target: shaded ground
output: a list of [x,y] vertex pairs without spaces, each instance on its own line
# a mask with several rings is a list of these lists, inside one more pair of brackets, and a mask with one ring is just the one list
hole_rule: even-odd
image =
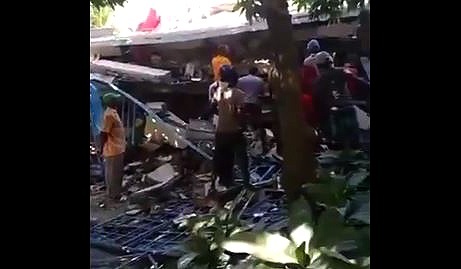
[[126,202],[121,203],[102,208],[98,204],[104,200],[104,193],[98,193],[100,194],[90,195],[90,219],[94,219],[98,222],[103,222],[113,218],[127,210],[128,203]]

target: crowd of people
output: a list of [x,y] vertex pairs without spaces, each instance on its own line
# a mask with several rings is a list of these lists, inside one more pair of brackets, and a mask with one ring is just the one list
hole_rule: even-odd
[[[234,163],[240,167],[244,183],[249,186],[250,179],[246,137],[243,133],[250,128],[256,133],[262,143],[266,142],[266,131],[263,127],[260,96],[265,92],[268,87],[267,81],[263,80],[257,66],[250,67],[247,75],[240,76],[232,64],[229,47],[221,44],[211,62],[213,73],[214,81],[209,88],[209,97],[210,105],[203,117],[206,120],[217,113],[213,172],[216,191],[221,191],[231,187],[234,183],[233,173]],[[305,58],[301,67],[301,101],[304,121],[324,136],[331,135],[330,130],[332,107],[339,96],[345,96],[364,101],[363,109],[368,112],[369,84],[365,79],[360,78],[360,68],[356,61],[345,61],[343,66],[335,67],[333,56],[329,53],[322,50],[318,40],[312,40],[307,43]],[[115,200],[119,199],[123,174],[123,157],[125,150],[125,137],[123,125],[118,114],[117,109],[121,96],[113,93],[103,95],[103,101],[106,107],[102,122],[102,129],[100,138],[102,154],[105,160],[105,170],[106,184],[109,198]],[[278,157],[283,159],[280,155],[282,144],[276,127],[274,132]],[[270,150],[263,143],[263,154]],[[275,127],[279,117],[275,116]],[[349,125],[345,130],[352,130]]]
[[[248,74],[240,77],[233,66],[230,57],[229,47],[225,45],[220,45],[212,61],[214,80],[209,89],[210,106],[204,118],[208,118],[214,113],[218,115],[216,134],[214,158],[214,172],[217,190],[223,190],[233,185],[233,170],[234,164],[238,164],[243,174],[244,184],[249,184],[247,145],[243,133],[247,128],[251,128],[259,135],[260,141],[265,142],[266,132],[261,123],[261,104],[259,97],[264,93],[266,86],[264,80],[260,77],[256,66],[250,67]],[[347,59],[342,66],[334,66],[334,60],[331,54],[322,50],[318,41],[314,39],[307,43],[306,56],[301,67],[301,103],[303,110],[303,118],[307,124],[319,131],[324,137],[332,137],[331,127],[332,107],[340,96],[364,101],[365,110],[367,110],[369,94],[368,82],[359,77],[359,67],[356,62]],[[280,138],[276,137],[277,150],[275,154],[280,155],[281,142]],[[353,134],[354,122],[342,129]],[[268,150],[263,144],[263,153]],[[274,119],[276,123],[278,119],[276,115]],[[278,136],[279,131],[273,133]]]

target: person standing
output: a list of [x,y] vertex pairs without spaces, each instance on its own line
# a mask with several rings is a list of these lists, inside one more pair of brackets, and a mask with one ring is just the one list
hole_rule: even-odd
[[204,113],[200,118],[204,120],[208,120],[217,113],[216,103],[213,97],[219,85],[218,84],[220,80],[220,68],[224,65],[231,65],[231,62],[229,58],[230,51],[228,45],[219,45],[215,55],[212,59],[211,63],[213,74],[213,81],[210,85],[208,90],[209,96],[209,103]]
[[220,68],[224,65],[230,65],[232,64],[229,57],[230,57],[230,50],[228,46],[226,45],[219,45],[217,49],[216,54],[212,59],[211,63],[213,72],[214,80],[215,81],[219,81],[220,79]]
[[[330,54],[323,51],[316,55],[317,66],[321,75],[315,84],[313,95],[313,100],[320,127],[324,137],[333,141],[340,142],[336,145],[348,146],[357,144],[358,134],[358,126],[355,109],[353,105],[347,105],[347,101],[350,97],[350,93],[348,87],[346,74],[342,68],[335,68],[333,65],[333,60]],[[340,101],[346,101],[346,104]]]
[[101,133],[101,140],[102,152],[105,163],[105,175],[107,195],[110,200],[117,201],[120,197],[122,189],[122,182],[124,162],[124,154],[126,146],[125,135],[125,129],[117,111],[117,106],[120,102],[121,96],[115,93],[108,93],[103,96],[103,102],[107,107],[104,113],[103,121],[103,125]]
[[245,123],[253,128],[258,131],[262,144],[263,152],[266,150],[265,145],[265,139],[266,137],[265,130],[262,126],[262,111],[261,104],[259,98],[264,92],[265,84],[262,78],[257,76],[258,72],[258,68],[253,66],[249,70],[249,74],[240,78],[237,84],[237,88],[242,90],[245,94],[244,102],[243,111],[246,116]]
[[322,50],[321,49],[319,42],[315,39],[311,39],[307,44],[306,49],[306,57],[304,60],[303,64],[306,65],[314,64],[315,62],[315,55]]
[[346,81],[342,70],[333,68],[333,57],[327,52],[323,51],[316,54],[316,60],[315,60],[320,76],[315,82],[312,94],[312,100],[314,105],[319,126],[324,131],[329,130],[330,116],[330,110],[333,103],[335,93],[340,93],[344,89]]
[[306,57],[303,64],[301,76],[301,102],[303,109],[303,116],[306,122],[312,127],[317,127],[317,121],[314,108],[312,99],[312,95],[314,84],[320,75],[319,71],[316,64],[316,55],[320,50],[320,46],[318,40],[312,39],[314,40],[309,41],[306,48]]
[[217,124],[215,137],[214,166],[214,173],[217,179],[216,186],[216,191],[224,191],[233,185],[234,181],[233,177],[234,157],[240,167],[245,185],[249,184],[250,180],[246,141],[243,132],[243,115],[242,110],[244,102],[245,93],[236,87],[238,80],[238,75],[234,67],[227,65],[223,65],[220,69],[220,79],[219,86],[214,95],[216,102],[219,116]]

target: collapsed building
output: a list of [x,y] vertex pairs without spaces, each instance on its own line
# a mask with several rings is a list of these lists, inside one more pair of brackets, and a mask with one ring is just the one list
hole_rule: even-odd
[[[240,72],[245,73],[248,66],[268,56],[267,31],[261,23],[241,28],[231,29],[227,32],[221,29],[158,36],[150,35],[118,39],[93,39],[91,47],[92,53],[98,54],[98,59],[92,59],[90,66],[90,105],[94,101],[90,113],[90,189],[93,194],[104,190],[102,161],[95,150],[97,146],[98,115],[94,112],[102,109],[97,101],[104,93],[114,91],[122,95],[123,99],[120,114],[126,130],[128,147],[126,155],[122,202],[128,204],[121,213],[109,218],[92,220],[90,226],[90,240],[92,248],[116,254],[114,259],[93,259],[92,268],[100,267],[117,268],[106,264],[115,262],[119,268],[142,261],[151,264],[166,256],[174,256],[181,243],[188,235],[180,227],[181,222],[191,216],[208,212],[211,206],[202,201],[210,188],[211,181],[210,164],[213,149],[214,127],[208,122],[197,120],[208,99],[210,50],[220,43],[229,44],[233,49],[233,57]],[[286,225],[286,211],[281,204],[283,195],[279,188],[282,161],[270,155],[262,156],[257,152],[250,152],[252,184],[267,187],[264,191],[243,193],[236,201],[240,204],[241,218],[252,223],[257,215],[259,220],[263,218],[263,228],[277,230]],[[309,22],[306,16],[294,17],[295,36],[300,53],[304,48],[306,40],[314,37],[318,38],[326,50],[334,51],[338,46],[350,53],[357,52],[357,42],[353,37],[357,21],[355,16],[346,16],[340,24],[330,25],[319,22]],[[194,71],[185,76],[186,70],[192,63]],[[268,142],[272,142],[269,129]],[[239,172],[236,168],[235,175],[239,178]]]

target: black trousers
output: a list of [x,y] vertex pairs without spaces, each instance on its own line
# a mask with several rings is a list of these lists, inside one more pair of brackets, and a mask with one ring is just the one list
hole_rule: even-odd
[[245,123],[247,126],[251,126],[254,130],[257,130],[257,132],[262,143],[263,149],[264,152],[266,149],[266,132],[264,126],[263,128],[262,119],[262,113],[261,106],[257,104],[249,103],[245,103],[243,108],[245,116]]
[[250,179],[246,140],[242,132],[228,133],[223,133],[217,132],[215,136],[215,148],[213,161],[214,163],[214,174],[219,177],[219,183],[224,186],[229,187],[234,184],[233,171],[234,163],[237,164],[242,172],[244,183],[248,184]]
[[202,120],[209,120],[214,114],[218,114],[217,105],[215,102],[209,104],[204,112],[201,117]]
[[276,144],[276,150],[277,154],[282,155],[282,143],[280,131],[280,122],[278,113],[277,106],[275,103],[274,106],[272,108],[272,115],[273,119],[272,124],[272,130],[274,135],[274,139]]

